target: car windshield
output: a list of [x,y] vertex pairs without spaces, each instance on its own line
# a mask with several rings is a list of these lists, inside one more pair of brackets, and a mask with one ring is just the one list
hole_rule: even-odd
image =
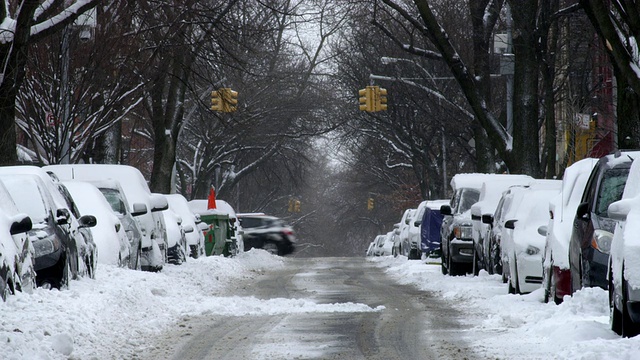
[[463,213],[469,210],[473,204],[479,201],[480,192],[475,189],[463,189],[460,195],[460,200],[459,200],[457,213]]
[[98,188],[104,196],[114,212],[121,214],[126,214],[126,210],[125,205],[121,198],[118,190],[109,188]]
[[629,168],[613,168],[615,169],[610,169],[605,172],[602,178],[596,203],[595,211],[596,215],[600,216],[607,217],[608,208],[611,203],[620,200],[622,196],[627,178],[629,174]]
[[8,190],[12,195],[12,197],[19,211],[28,215],[34,223],[41,223],[46,222],[48,214],[39,189],[36,183],[32,181],[25,181],[25,179],[21,177],[3,177],[2,180]]

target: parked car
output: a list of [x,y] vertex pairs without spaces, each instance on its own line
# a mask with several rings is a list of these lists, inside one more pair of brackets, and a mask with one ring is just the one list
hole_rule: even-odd
[[169,203],[169,208],[178,214],[182,219],[182,224],[185,229],[187,251],[192,258],[197,258],[204,255],[204,234],[199,228],[198,223],[201,223],[200,216],[192,212],[185,197],[179,194],[173,194],[169,195],[165,195]]
[[640,226],[640,161],[634,161],[631,166],[621,200],[610,203],[607,214],[611,220],[617,221],[611,241],[610,260],[607,273],[609,295],[610,317],[611,330],[624,337],[632,337],[640,334],[640,261]]
[[441,243],[440,231],[442,224],[443,216],[440,212],[441,205],[449,204],[449,200],[430,200],[426,202],[424,213],[421,219],[420,232],[421,250],[423,254],[426,254],[427,258],[441,258],[441,253],[440,249]]
[[368,247],[365,253],[366,258],[367,257],[369,257],[373,256],[373,252],[376,244],[374,239],[374,241],[370,242]]
[[410,249],[409,238],[409,230],[411,218],[416,209],[406,209],[403,214],[399,223],[398,230],[399,228],[398,236],[399,246],[397,246],[397,250],[396,254],[405,256],[409,256]]
[[120,222],[129,241],[131,254],[129,257],[130,260],[129,265],[129,269],[141,270],[142,264],[142,233],[140,229],[139,224],[134,217],[146,214],[147,210],[146,204],[135,203],[130,207],[129,203],[119,182],[115,180],[99,180],[95,181],[86,181],[95,186],[101,193],[111,208],[112,213],[117,217]]
[[140,259],[131,259],[131,257],[141,256],[137,251],[131,249],[131,245],[124,228],[119,219],[113,212],[111,207],[102,194],[95,186],[87,182],[73,181],[65,181],[63,183],[70,193],[74,200],[81,215],[90,214],[94,214],[97,220],[96,226],[91,229],[93,240],[96,244],[99,256],[98,263],[115,265],[123,267],[129,267],[131,262],[138,263]]
[[472,237],[474,246],[473,255],[473,274],[478,275],[480,269],[491,270],[487,263],[490,255],[489,239],[490,225],[482,222],[482,216],[494,214],[503,192],[513,185],[526,185],[535,180],[531,177],[526,175],[500,174],[494,176],[488,177],[483,180],[478,201],[471,206]]
[[282,220],[276,217],[264,215],[237,214],[238,219],[244,231],[243,238],[245,251],[254,248],[259,248],[280,256],[291,254],[295,249],[295,243],[296,239],[293,229]]
[[571,276],[572,293],[584,287],[600,287],[607,290],[608,284],[606,277],[608,272],[609,252],[615,221],[609,218],[607,212],[609,205],[613,202],[621,199],[632,161],[639,156],[640,152],[619,152],[602,157],[594,168],[589,178],[573,221],[574,230],[571,237],[569,249],[569,261]]
[[147,213],[139,214],[135,218],[139,225],[142,236],[142,261],[141,268],[145,271],[160,271],[166,261],[167,240],[166,227],[163,216],[161,212],[168,208],[168,204],[165,198],[159,194],[152,194],[145,179],[140,171],[133,167],[125,165],[91,164],[75,164],[71,165],[50,165],[43,168],[54,173],[62,180],[77,180],[88,181],[117,180],[122,188],[126,197],[130,202],[132,212],[142,209],[142,205],[147,208]]
[[0,174],[0,179],[6,187],[20,212],[28,215],[32,221],[32,228],[29,232],[29,241],[33,244],[34,252],[34,269],[36,273],[36,285],[46,288],[64,288],[68,286],[73,273],[78,274],[78,249],[74,238],[71,234],[68,223],[71,216],[68,210],[63,208],[58,208],[51,194],[39,176],[31,174],[13,174],[9,176]]
[[396,256],[398,254],[394,248],[397,248],[397,244],[399,243],[399,234],[394,230],[387,232],[384,236],[383,234],[378,244],[378,256]]
[[[81,217],[73,199],[64,186],[60,182],[57,177],[53,176],[41,168],[34,166],[7,166],[5,167],[0,167],[0,175],[5,178],[9,178],[21,174],[33,175],[40,178],[44,191],[49,193],[53,202],[55,212],[62,211],[67,218],[66,223],[63,227],[74,241],[68,244],[73,255],[69,260],[70,261],[71,279],[77,279],[81,276],[85,276],[94,277],[97,260],[96,247],[93,241],[91,232],[88,228],[95,226],[96,218],[92,215],[87,215]],[[18,200],[14,197],[17,205]]]
[[[176,265],[180,265],[186,261],[187,245],[186,232],[182,225],[182,218],[170,208],[169,209],[162,211],[166,228],[167,238],[167,262]],[[193,231],[193,227],[189,230]]]
[[573,164],[565,169],[562,181],[562,192],[552,199],[549,205],[549,211],[550,217],[548,225],[543,226],[538,230],[545,238],[545,246],[543,254],[543,287],[545,289],[544,302],[553,301],[557,304],[561,303],[565,295],[571,295],[571,278],[569,268],[569,243],[573,229],[573,220],[588,179],[593,168],[597,163],[598,159],[587,158]]
[[373,250],[373,256],[384,256],[385,252],[384,248],[385,242],[385,240],[387,236],[386,234],[380,234],[382,235],[377,235],[374,241],[375,244]]
[[441,269],[443,274],[458,275],[463,274],[472,270],[473,251],[472,226],[470,212],[471,206],[477,202],[479,198],[482,179],[491,175],[483,174],[457,174],[452,179],[450,184],[453,192],[453,196],[449,204],[441,206],[440,212],[444,216],[441,229]]
[[421,240],[421,229],[422,219],[424,215],[425,210],[427,206],[427,201],[422,201],[415,210],[411,213],[407,227],[408,239],[408,251],[407,256],[409,260],[417,260],[421,259],[422,255]]
[[562,184],[561,180],[536,180],[527,186],[511,188],[510,195],[513,199],[510,210],[508,211],[501,239],[501,255],[503,266],[503,270],[509,285],[509,293],[523,294],[531,292],[541,287],[542,281],[542,254],[545,243],[545,237],[538,232],[539,227],[548,224],[549,216],[548,212],[550,200],[560,193]]
[[33,261],[34,255],[34,249],[29,237],[28,233],[32,228],[32,222],[30,217],[26,214],[19,211],[4,185],[0,181],[0,296],[4,302],[9,294],[13,294],[17,291],[31,292],[36,285],[36,274]]

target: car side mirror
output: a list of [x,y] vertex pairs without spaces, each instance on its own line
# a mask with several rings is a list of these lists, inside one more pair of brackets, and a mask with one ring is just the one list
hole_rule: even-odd
[[608,217],[614,220],[619,221],[626,221],[627,216],[631,209],[630,199],[624,199],[611,203],[608,208]]
[[453,215],[452,210],[450,206],[451,205],[442,205],[440,209],[441,214],[444,215]]
[[588,220],[590,219],[589,210],[589,203],[587,202],[583,202],[578,205],[576,212],[576,218],[583,220]]
[[193,226],[189,225],[187,225],[183,227],[186,234],[187,233],[192,233],[194,230]]
[[504,227],[508,229],[515,229],[515,224],[518,220],[513,219],[505,222]]
[[14,235],[27,232],[31,230],[33,225],[32,226],[32,221],[30,217],[24,214],[20,214],[12,218],[12,223],[10,229],[10,235]]
[[78,221],[80,229],[81,228],[88,228],[95,227],[97,224],[97,220],[95,216],[91,215],[85,215],[79,218]]
[[65,208],[61,208],[56,211],[56,223],[59,225],[65,225],[69,223],[70,216],[70,212],[66,209]]
[[422,224],[422,221],[415,221],[414,224],[414,226],[418,227],[419,226]]
[[493,224],[494,219],[492,214],[485,214],[483,215],[482,216],[482,223],[487,224]]
[[132,207],[133,209],[133,211],[131,213],[132,216],[136,217],[147,213],[147,207],[145,204],[141,203],[134,203]]
[[541,225],[537,230],[540,235],[546,237],[548,233],[548,227],[545,225]]
[[157,212],[167,210],[169,207],[167,200],[164,196],[157,194],[152,194],[150,199],[151,211],[152,212]]

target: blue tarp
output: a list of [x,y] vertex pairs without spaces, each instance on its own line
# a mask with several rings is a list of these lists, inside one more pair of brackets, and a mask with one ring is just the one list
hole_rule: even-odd
[[443,215],[441,214],[439,209],[430,209],[428,206],[425,210],[422,220],[421,231],[421,246],[422,252],[428,255],[431,253],[440,249],[441,242],[440,233],[441,226],[443,219]]

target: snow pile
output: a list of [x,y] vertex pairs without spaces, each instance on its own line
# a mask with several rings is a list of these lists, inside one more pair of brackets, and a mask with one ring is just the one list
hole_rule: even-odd
[[470,346],[488,358],[515,359],[640,359],[640,338],[622,339],[609,329],[608,292],[598,288],[581,289],[572,297],[566,297],[561,305],[543,303],[544,290],[540,289],[526,295],[509,295],[500,275],[490,275],[482,270],[477,278],[470,275],[455,277],[441,275],[440,265],[428,265],[421,261],[406,261],[405,257],[369,258],[400,283],[413,285],[422,290],[437,293],[465,315],[465,324],[469,326],[473,341]]

